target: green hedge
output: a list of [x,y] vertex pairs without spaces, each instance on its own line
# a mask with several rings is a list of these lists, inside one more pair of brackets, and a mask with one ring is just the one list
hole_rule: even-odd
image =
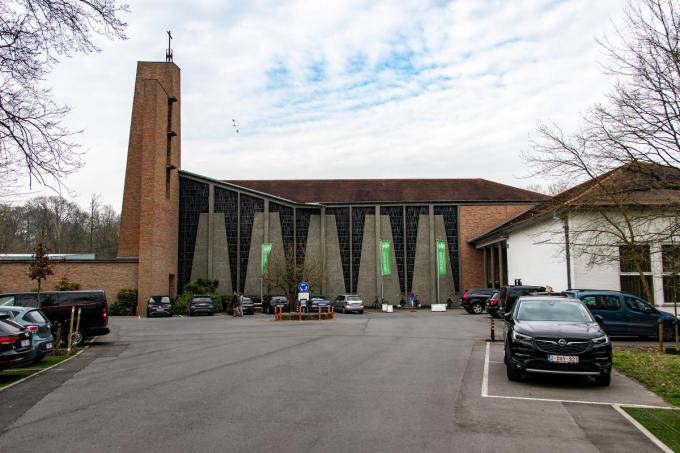
[[109,306],[109,314],[113,316],[128,316],[136,314],[137,300],[138,293],[136,289],[127,288],[129,289],[121,289],[118,294],[117,301],[113,304]]

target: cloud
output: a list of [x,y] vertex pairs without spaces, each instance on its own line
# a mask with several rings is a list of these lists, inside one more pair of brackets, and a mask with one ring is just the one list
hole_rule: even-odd
[[[383,177],[481,177],[520,186],[530,183],[517,177],[527,174],[520,156],[538,121],[555,120],[568,128],[576,124],[579,114],[608,90],[610,82],[600,71],[601,54],[594,39],[605,34],[625,6],[620,0],[524,1],[355,1],[227,2],[214,0],[153,2],[140,0],[134,4],[128,19],[130,40],[120,42],[101,41],[102,53],[63,60],[49,80],[56,98],[74,108],[68,125],[86,131],[79,137],[86,152],[86,167],[66,181],[83,204],[93,191],[118,208],[121,203],[136,60],[163,60],[167,29],[173,30],[175,61],[182,69],[182,161],[185,169],[217,178],[360,178]],[[230,118],[237,118],[241,134],[234,134]]]

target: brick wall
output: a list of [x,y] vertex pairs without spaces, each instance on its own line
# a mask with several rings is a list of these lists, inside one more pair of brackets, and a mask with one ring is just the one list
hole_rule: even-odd
[[[138,262],[92,261],[74,261],[72,262],[52,262],[52,269],[54,274],[42,283],[42,289],[47,290],[54,290],[56,283],[63,277],[79,283],[82,290],[105,290],[109,304],[115,303],[119,290],[129,288],[137,288],[137,282]],[[29,279],[28,274],[29,261],[0,262],[0,293],[17,292],[26,292],[37,286],[37,282]]]
[[180,70],[174,63],[154,62],[139,62],[137,67],[130,133],[118,252],[119,257],[138,256],[138,298],[142,311],[150,295],[157,294],[175,295],[176,288],[178,228],[179,180],[177,170],[181,165]]
[[466,242],[528,209],[534,205],[478,205],[459,207],[460,216],[459,221],[460,233],[461,289],[467,289],[473,287],[484,287],[483,256],[481,251]]

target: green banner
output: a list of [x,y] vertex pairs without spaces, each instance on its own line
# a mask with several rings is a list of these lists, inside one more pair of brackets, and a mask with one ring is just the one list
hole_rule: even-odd
[[266,273],[268,265],[269,256],[272,248],[272,243],[264,243],[262,244],[261,255],[261,270],[262,274]]
[[437,276],[447,275],[446,247],[446,240],[437,240]]
[[381,240],[380,246],[381,250],[381,270],[382,276],[386,276],[391,275],[391,244],[389,240]]

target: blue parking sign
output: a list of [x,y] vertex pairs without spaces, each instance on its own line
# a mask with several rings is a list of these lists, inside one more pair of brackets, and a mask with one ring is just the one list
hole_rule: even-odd
[[303,282],[305,281],[298,283],[298,292],[302,293],[306,293],[309,292],[309,286],[308,282]]

